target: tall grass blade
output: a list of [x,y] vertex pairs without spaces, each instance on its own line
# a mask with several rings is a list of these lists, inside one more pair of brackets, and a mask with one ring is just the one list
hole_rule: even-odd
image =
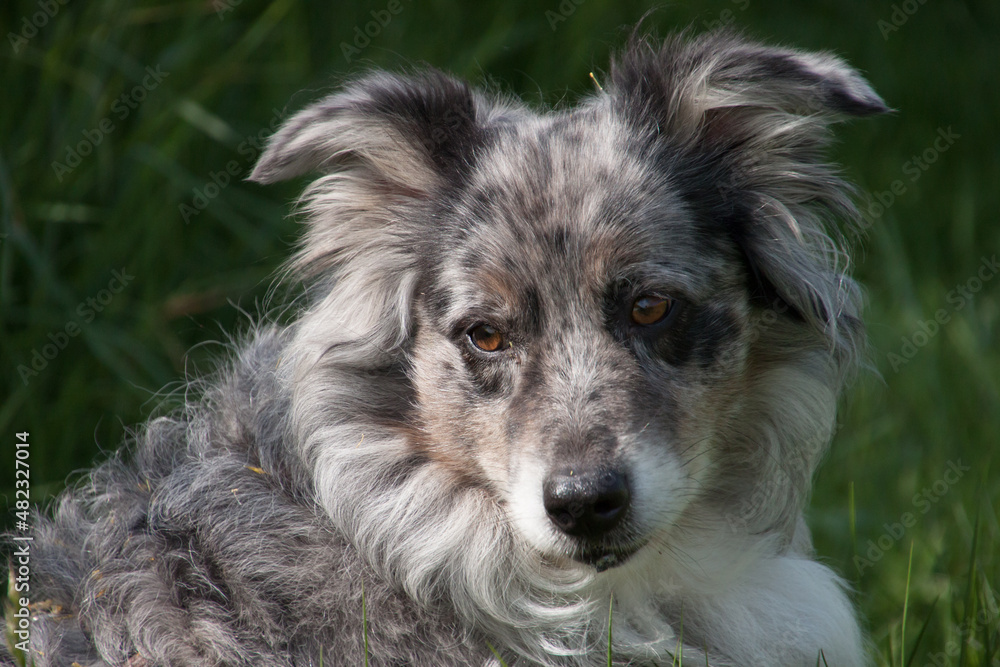
[[[970,551],[967,588],[965,597],[966,601],[963,618],[960,627],[971,627],[968,623],[975,622],[977,597],[975,588],[977,556],[979,536],[980,518],[980,507],[978,503],[973,526],[973,539]],[[957,667],[964,667],[966,662],[968,641],[962,638],[960,652]]]
[[608,625],[607,648],[607,667],[612,667],[612,632],[613,610],[613,592],[609,599],[609,614]]
[[906,662],[905,667],[911,667],[917,653],[918,649],[933,616],[933,612],[936,605],[940,598],[940,594],[932,604],[925,620],[918,634],[911,652],[909,660]]
[[856,511],[855,498],[855,489],[853,480],[848,482],[848,505],[849,531],[851,543],[851,553],[852,559],[857,553]]
[[501,666],[502,667],[508,667],[507,663],[503,659],[499,653],[493,646],[490,642],[486,642],[488,647],[497,659]]
[[914,542],[911,540],[904,597],[904,604],[901,627],[901,636],[900,663],[901,667],[905,664],[906,646],[906,626],[909,598],[912,569],[912,561]]

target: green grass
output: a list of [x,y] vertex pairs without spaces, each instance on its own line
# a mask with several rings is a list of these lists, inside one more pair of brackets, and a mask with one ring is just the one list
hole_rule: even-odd
[[[476,81],[489,80],[536,103],[566,103],[600,82],[607,53],[650,5],[635,1],[586,0],[552,30],[545,11],[558,11],[559,2],[409,3],[350,64],[339,47],[387,3],[308,3],[291,0],[245,0],[219,17],[209,0],[70,1],[15,53],[7,38],[0,47],[0,259],[1,456],[9,457],[15,431],[31,432],[31,497],[41,503],[59,491],[68,475],[118,445],[126,425],[142,420],[157,403],[156,393],[220,353],[214,342],[246,323],[237,306],[253,313],[298,231],[287,210],[301,183],[263,189],[235,178],[186,222],[179,206],[191,203],[231,161],[245,175],[254,152],[242,143],[363,67],[430,63]],[[844,402],[833,450],[819,473],[809,517],[819,554],[852,583],[882,664],[990,666],[1000,659],[996,615],[1000,586],[1000,481],[993,458],[1000,432],[1000,277],[988,280],[958,308],[948,292],[977,275],[983,259],[1000,252],[998,129],[1000,4],[938,0],[922,4],[899,28],[883,36],[878,21],[891,21],[894,2],[781,3],[759,0],[710,0],[662,6],[649,21],[661,31],[727,21],[763,39],[807,48],[835,50],[863,70],[897,114],[843,125],[833,155],[869,197],[903,186],[891,205],[866,217],[867,236],[855,253],[855,273],[869,288],[873,371],[864,375]],[[18,372],[70,323],[80,328],[26,385]],[[0,5],[2,35],[22,30],[22,19],[40,11],[37,0],[16,0]],[[67,162],[67,150],[100,130],[105,119],[114,125],[70,173],[57,174],[52,162]],[[906,165],[949,129],[959,136],[923,170]],[[115,270],[134,277],[98,312],[86,304],[113,284]],[[149,76],[147,66],[169,74],[138,102],[129,94]],[[13,503],[13,477],[6,457],[0,467],[0,491]],[[925,342],[920,327],[941,309],[948,318]],[[902,363],[905,339],[922,344]],[[907,513],[914,520],[896,537]]]
[[613,660],[613,609],[614,597],[612,593],[609,597],[609,612],[607,638],[607,642],[606,659],[607,667],[611,667]]
[[907,567],[906,583],[904,596],[900,635],[901,639],[900,646],[901,646],[899,663],[900,667],[904,667],[905,663],[906,649],[906,625],[910,588],[912,567],[913,541],[911,542]]
[[489,642],[487,642],[487,646],[496,658],[499,663],[501,667],[508,667],[506,662],[501,655],[493,645]]

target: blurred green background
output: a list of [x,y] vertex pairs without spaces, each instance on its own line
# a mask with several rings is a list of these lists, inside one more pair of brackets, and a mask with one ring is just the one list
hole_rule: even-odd
[[[1,352],[0,493],[12,503],[15,432],[30,432],[32,498],[45,502],[71,475],[118,445],[128,425],[143,420],[159,403],[157,393],[224,352],[218,342],[253,315],[298,232],[288,210],[303,181],[265,189],[242,182],[272,124],[366,67],[402,68],[422,62],[523,96],[534,105],[568,103],[587,91],[626,32],[652,5],[643,2],[606,0],[310,3],[293,0],[205,0],[146,2],[111,0],[7,0],[0,7],[0,206],[0,346]],[[994,262],[1000,250],[1000,119],[1000,4],[993,0],[822,1],[795,6],[768,0],[711,0],[658,6],[648,23],[662,33],[691,24],[698,31],[724,23],[771,42],[837,52],[863,71],[897,114],[842,125],[833,154],[861,189],[867,235],[855,243],[855,273],[869,288],[873,370],[862,377],[844,402],[834,447],[818,477],[810,517],[820,555],[853,583],[883,665],[1000,665],[997,608],[1000,596],[1000,483],[994,455],[1000,433],[1000,276]],[[11,507],[5,507],[2,526],[12,525]]]

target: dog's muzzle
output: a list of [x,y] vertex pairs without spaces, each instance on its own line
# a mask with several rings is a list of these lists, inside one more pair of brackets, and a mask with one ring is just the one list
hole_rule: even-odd
[[630,492],[627,478],[621,471],[607,467],[569,466],[550,474],[544,483],[543,490],[544,507],[551,522],[564,534],[577,539],[581,546],[579,559],[590,563],[600,571],[618,564],[620,557],[615,550],[606,547],[606,538],[627,516],[630,503]]

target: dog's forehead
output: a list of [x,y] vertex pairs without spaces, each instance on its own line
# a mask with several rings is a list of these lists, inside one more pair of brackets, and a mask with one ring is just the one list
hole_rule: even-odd
[[494,288],[505,280],[522,284],[529,278],[532,282],[562,283],[597,290],[615,277],[678,285],[693,296],[703,292],[722,266],[721,240],[708,234],[671,180],[671,172],[660,158],[644,147],[632,129],[609,114],[592,109],[554,116],[541,116],[504,128],[490,147],[479,157],[456,206],[455,219],[459,242],[444,257],[445,264]]

